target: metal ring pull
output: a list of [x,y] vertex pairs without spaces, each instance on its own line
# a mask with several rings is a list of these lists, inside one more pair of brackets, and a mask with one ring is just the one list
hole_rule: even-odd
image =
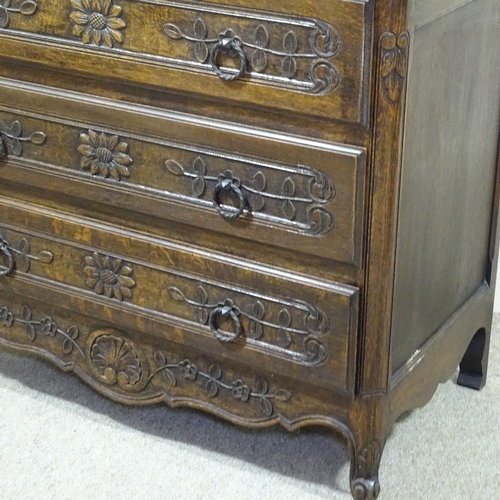
[[[220,341],[227,342],[231,342],[237,340],[241,334],[242,328],[239,318],[239,311],[230,299],[226,299],[223,304],[221,304],[211,311],[208,322],[211,331]],[[236,331],[232,333],[219,330],[216,325],[216,318],[220,316],[225,319],[229,318],[234,322]]]
[[[228,219],[232,219],[241,217],[247,205],[247,201],[240,188],[241,184],[240,180],[236,177],[233,176],[232,172],[227,171],[223,174],[219,175],[217,183],[213,191],[213,204],[219,213],[219,214]],[[239,199],[239,206],[237,207],[237,211],[232,210],[230,211],[223,208],[219,199],[220,195],[223,191],[229,194],[233,194]]]
[[[219,40],[212,49],[210,56],[210,62],[214,71],[222,80],[229,81],[235,80],[241,77],[245,73],[248,64],[246,55],[243,50],[241,40],[229,29],[226,33],[219,35]],[[240,67],[237,73],[228,73],[221,70],[217,63],[218,54],[224,54],[234,58],[239,56],[240,62]]]
[[10,250],[8,242],[1,237],[0,238],[0,253],[4,254],[7,258],[8,262],[8,266],[0,266],[0,276],[7,276],[11,274],[14,269],[14,259],[11,251]]

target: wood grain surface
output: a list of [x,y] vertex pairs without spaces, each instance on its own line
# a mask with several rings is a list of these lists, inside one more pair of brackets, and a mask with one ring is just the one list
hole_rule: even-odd
[[458,384],[480,390],[486,381],[498,249],[500,73],[500,4],[495,0],[333,0],[321,3],[301,0],[271,6],[263,0],[216,0],[209,2],[102,0],[73,0],[67,3],[14,0],[0,9],[0,344],[44,357],[66,371],[73,371],[103,395],[128,404],[165,403],[199,408],[247,427],[325,425],[344,435],[351,454],[351,490],[355,500],[376,500],[380,491],[378,472],[385,443],[394,423],[405,411],[424,405],[460,365]]

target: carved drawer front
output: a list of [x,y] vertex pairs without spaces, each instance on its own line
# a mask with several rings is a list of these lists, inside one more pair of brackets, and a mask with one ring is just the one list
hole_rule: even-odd
[[95,67],[106,68],[99,76],[202,94],[231,101],[281,109],[359,123],[366,122],[368,93],[367,82],[372,9],[365,1],[335,0],[305,4],[300,0],[272,4],[273,12],[269,12],[269,3],[262,0],[250,2],[203,2],[115,0],[67,0],[63,1],[12,0],[8,7],[0,7],[0,37],[4,55],[74,71],[95,74]]
[[144,404],[165,402],[171,406],[185,405],[206,410],[238,423],[259,425],[265,422],[269,424],[302,419],[320,414],[324,404],[317,389],[313,392],[286,378],[280,378],[258,366],[249,367],[238,365],[236,360],[223,359],[216,354],[203,354],[196,350],[130,329],[120,328],[106,321],[19,295],[14,296],[3,290],[0,282],[0,345],[30,352],[46,358],[65,371],[72,371],[98,391],[114,400],[130,404]]
[[123,328],[137,330],[214,355],[259,367],[268,372],[292,378],[298,378],[306,383],[346,392],[352,392],[358,292],[356,288],[333,283],[313,282],[290,273],[276,272],[267,268],[248,267],[189,247],[184,247],[98,223],[78,219],[47,209],[0,197],[0,283],[5,289],[102,319]]
[[251,129],[232,129],[227,123],[204,121],[180,114],[154,113],[148,109],[105,100],[88,99],[84,96],[47,90],[35,92],[38,88],[0,80],[0,152],[3,156],[0,177],[60,193],[111,205],[115,209],[130,210],[191,225],[232,236],[242,247],[256,241],[265,241],[271,245],[357,265],[360,259],[362,210],[365,157],[362,149]]

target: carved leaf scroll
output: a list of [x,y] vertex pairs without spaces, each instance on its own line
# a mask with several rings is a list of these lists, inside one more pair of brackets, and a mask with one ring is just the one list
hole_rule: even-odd
[[23,129],[21,124],[18,120],[14,120],[10,125],[0,120],[0,156],[8,155],[21,156],[23,153],[23,143],[30,142],[36,145],[40,145],[44,143],[46,139],[46,135],[40,131],[33,132],[29,135],[23,135]]
[[34,14],[37,10],[38,6],[35,0],[25,0],[17,1],[11,5],[10,0],[3,0],[0,4],[0,28],[6,28],[9,23],[11,14],[21,14],[26,16],[30,16]]
[[[150,387],[149,397],[157,398],[159,389],[164,397],[170,397],[169,388],[176,388],[176,395],[183,394],[182,385],[198,385],[209,400],[224,395],[241,402],[242,410],[248,413],[260,413],[263,417],[270,418],[277,414],[277,405],[288,402],[292,397],[292,392],[282,387],[274,387],[262,376],[254,382],[241,378],[228,376],[217,362],[206,362],[204,357],[200,363],[178,355],[176,360],[172,361],[173,354],[158,348],[150,350],[144,345],[139,346],[121,331],[111,328],[95,330],[89,333],[81,332],[77,325],[72,325],[66,328],[59,326],[60,318],[55,319],[51,316],[35,315],[30,306],[24,305],[19,314],[15,314],[8,306],[0,305],[0,326],[9,329],[19,325],[23,327],[30,343],[38,343],[37,350],[42,353],[50,353],[51,357],[60,357],[53,343],[53,339],[62,341],[61,351],[65,359],[65,367],[72,367],[83,361],[98,384],[96,388],[102,385],[106,387],[105,394],[109,395],[109,390],[119,393],[125,391],[129,402],[134,393],[139,394],[138,400],[146,400],[148,395],[143,392]],[[204,398],[197,397],[197,401],[202,403]],[[148,351],[146,356],[143,347]]]
[[[341,84],[341,76],[339,70],[332,61],[342,49],[342,40],[337,30],[326,22],[318,20],[309,20],[308,24],[286,23],[270,26],[264,21],[254,27],[239,30],[229,25],[221,31],[214,31],[200,15],[192,23],[185,28],[173,22],[169,22],[163,25],[163,30],[166,36],[173,40],[185,40],[192,48],[194,58],[200,63],[208,65],[209,55],[224,34],[231,33],[243,50],[246,59],[250,62],[247,72],[253,70],[252,78],[257,77],[269,84],[278,83],[283,84],[282,79],[288,79],[296,91],[317,94],[324,94],[336,89]],[[278,28],[281,28],[279,36],[275,33]],[[273,37],[269,34],[272,29]]]
[[9,275],[16,269],[17,271],[26,272],[30,271],[30,261],[37,261],[45,264],[49,264],[53,261],[53,256],[52,252],[45,250],[40,251],[35,255],[31,253],[29,240],[25,237],[21,238],[17,246],[12,244],[0,233],[0,255],[2,254],[8,259],[9,263],[7,268],[0,267],[0,276]]
[[334,198],[336,194],[335,186],[329,177],[322,172],[303,166],[295,169],[287,168],[282,179],[278,184],[269,182],[263,170],[258,170],[247,180],[238,178],[230,169],[219,175],[212,174],[209,170],[214,170],[209,163],[208,157],[199,155],[194,158],[191,165],[183,165],[176,159],[170,158],[165,161],[166,170],[172,175],[186,177],[191,180],[191,192],[194,197],[199,198],[209,196],[209,192],[214,190],[217,183],[228,179],[237,180],[238,186],[247,201],[248,205],[244,212],[251,211],[254,215],[263,213],[282,219],[285,223],[296,222],[297,231],[313,236],[321,236],[332,230],[334,226],[334,218],[332,214],[326,207]]
[[44,316],[37,320],[33,319],[33,313],[31,309],[28,305],[24,305],[19,316],[14,314],[7,306],[0,307],[0,325],[9,327],[13,327],[17,323],[24,325],[24,329],[28,338],[31,342],[35,342],[38,335],[55,338],[56,337],[61,338],[63,342],[62,348],[64,355],[70,355],[75,349],[82,357],[86,357],[84,353],[77,342],[79,335],[79,329],[75,324],[66,329],[60,328],[51,316]]
[[319,338],[329,332],[330,326],[328,318],[318,307],[297,300],[297,306],[285,305],[278,310],[275,318],[271,318],[264,299],[258,299],[248,308],[243,308],[238,305],[235,300],[222,296],[215,301],[209,299],[209,294],[203,285],[198,285],[191,300],[182,290],[174,286],[169,286],[167,290],[173,300],[186,303],[194,309],[197,321],[202,325],[206,325],[209,317],[215,310],[222,311],[224,307],[234,312],[237,317],[245,317],[248,326],[244,327],[238,318],[238,326],[246,337],[266,344],[275,345],[287,350],[294,349],[290,351],[304,363],[311,365],[319,365],[326,361],[329,354]]

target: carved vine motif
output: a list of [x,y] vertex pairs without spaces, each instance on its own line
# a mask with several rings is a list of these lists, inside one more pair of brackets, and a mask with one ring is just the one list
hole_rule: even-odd
[[10,19],[10,14],[15,13],[19,13],[23,15],[28,16],[33,15],[36,11],[38,6],[36,2],[32,0],[28,0],[14,1],[14,7],[11,3],[11,0],[0,0],[0,28],[6,28],[9,23]]
[[42,131],[36,131],[27,136],[23,136],[22,125],[17,119],[10,125],[8,125],[2,121],[0,121],[0,157],[9,154],[16,156],[21,156],[23,152],[22,142],[30,142],[37,145],[41,145],[45,142],[46,136]]
[[[265,303],[261,300],[256,300],[249,311],[242,310],[230,297],[219,302],[209,303],[209,297],[205,288],[201,284],[195,291],[194,299],[189,299],[178,287],[168,287],[168,292],[174,300],[185,302],[195,308],[197,319],[200,324],[209,326],[211,332],[220,340],[226,342],[235,341],[243,334],[248,338],[255,340],[266,338],[282,348],[287,349],[298,342],[301,348],[301,352],[292,351],[305,363],[317,365],[323,362],[329,357],[324,345],[316,337],[324,335],[329,331],[330,327],[328,319],[319,309],[303,302],[297,302],[296,306],[284,305],[279,311],[275,322],[267,318],[268,314]],[[225,320],[231,323],[234,329],[230,332],[221,330],[218,325]],[[298,311],[302,318],[303,328],[298,328],[293,325],[293,319]],[[244,316],[248,323],[248,328],[243,328],[241,320]],[[291,311],[296,313],[292,315]]]
[[265,378],[260,378],[253,387],[240,378],[225,380],[220,365],[214,363],[205,371],[189,359],[169,363],[164,352],[156,350],[151,361],[156,368],[149,375],[148,362],[138,345],[124,337],[117,329],[107,328],[93,331],[85,340],[85,353],[76,342],[81,338],[79,329],[75,324],[65,330],[59,327],[51,316],[47,316],[34,321],[31,307],[24,305],[18,318],[7,306],[0,306],[0,326],[11,328],[17,323],[23,324],[30,341],[34,342],[39,334],[53,338],[57,336],[63,337],[62,350],[65,355],[69,355],[76,351],[85,359],[92,373],[99,382],[109,386],[117,386],[127,392],[137,392],[143,389],[159,376],[170,387],[177,387],[181,381],[195,383],[203,388],[208,398],[214,398],[223,391],[227,391],[236,399],[244,403],[256,402],[264,416],[271,417],[275,411],[273,401],[288,402],[293,395],[283,388],[271,389]]
[[122,9],[111,0],[70,0],[73,10],[69,16],[74,24],[72,34],[80,38],[84,44],[93,44],[100,46],[104,44],[110,48],[114,47],[114,42],[122,44],[124,40],[124,36],[121,31],[126,27],[126,23],[121,19]]
[[142,364],[136,352],[131,345],[119,336],[108,334],[104,334],[96,338],[93,342],[90,349],[90,362],[97,372],[100,380],[109,385],[117,384],[121,387],[133,386],[138,383],[141,378],[142,370]]
[[79,328],[75,325],[71,326],[66,330],[61,329],[50,316],[46,316],[39,320],[34,320],[32,311],[29,306],[24,305],[21,311],[20,317],[15,316],[6,306],[0,307],[0,325],[11,328],[17,322],[23,324],[28,337],[30,341],[34,342],[39,334],[51,337],[61,336],[63,340],[62,349],[64,354],[69,355],[75,349],[84,357],[86,356],[76,342],[79,335]]
[[[243,181],[230,170],[214,175],[209,175],[207,163],[203,157],[197,156],[191,165],[182,165],[174,159],[168,159],[165,163],[166,167],[171,174],[193,179],[191,186],[192,194],[198,198],[204,197],[208,185],[212,187],[212,200],[215,207],[222,215],[228,218],[240,217],[251,211],[254,216],[264,212],[291,221],[296,221],[303,224],[298,230],[312,236],[322,236],[334,228],[334,217],[324,206],[332,201],[336,194],[335,187],[331,179],[322,172],[305,167],[301,167],[294,169],[287,169],[278,190],[273,190],[269,184],[265,174],[262,170],[257,171],[251,179]],[[239,200],[239,208],[222,207],[218,194],[222,190],[236,195]],[[307,181],[307,190],[300,192],[296,182],[300,179]],[[277,202],[278,210],[276,215],[276,207],[268,206],[270,201]]]
[[382,35],[380,40],[381,54],[381,73],[384,91],[386,96],[389,101],[395,103],[400,99],[407,74],[408,68],[409,32],[403,32],[398,36],[393,33],[387,32]]
[[[279,77],[283,77],[291,81],[303,74],[309,86],[305,91],[309,93],[324,94],[336,89],[341,81],[341,75],[331,60],[337,56],[342,47],[341,37],[334,27],[323,21],[313,20],[303,26],[309,30],[307,38],[299,39],[292,23],[282,34],[278,44],[276,35],[270,36],[268,27],[264,24],[260,24],[251,29],[245,30],[245,34],[238,35],[236,30],[228,27],[225,31],[215,35],[209,35],[209,28],[201,17],[198,17],[187,30],[174,23],[167,23],[162,28],[168,37],[175,40],[185,40],[191,43],[196,60],[203,64],[210,60],[212,67],[221,78],[229,80],[253,70],[255,77],[271,68]],[[239,57],[241,61],[241,67],[239,71],[227,69],[221,71],[216,60],[219,52]]]
[[117,135],[108,135],[104,133],[98,133],[89,129],[87,134],[80,134],[81,145],[77,148],[81,156],[80,161],[80,165],[83,170],[89,170],[92,175],[99,175],[105,178],[111,177],[118,181],[123,177],[130,177],[130,172],[128,168],[132,163],[132,158],[127,154],[128,148],[128,144],[120,140]]
[[52,261],[53,255],[50,251],[44,250],[40,251],[37,255],[31,255],[29,241],[23,237],[19,242],[17,248],[12,245],[0,234],[0,255],[3,255],[7,260],[6,266],[0,266],[0,276],[8,276],[16,269],[22,272],[28,272],[30,267],[30,260],[35,260],[43,263],[48,264]]
[[85,265],[83,269],[84,273],[87,277],[85,281],[86,285],[99,295],[105,295],[109,298],[115,298],[123,301],[124,297],[131,298],[132,294],[131,288],[135,286],[135,282],[131,277],[133,269],[129,266],[124,264],[121,259],[116,259],[95,252],[90,256],[85,256]]
[[243,402],[248,402],[253,400],[258,401],[260,409],[265,416],[270,417],[274,411],[272,399],[284,402],[288,401],[292,396],[290,392],[281,388],[270,392],[268,381],[262,378],[257,381],[253,389],[241,379],[224,381],[221,367],[217,364],[212,364],[205,373],[199,367],[188,359],[175,363],[168,363],[166,357],[162,351],[156,351],[154,355],[155,360],[158,367],[150,377],[150,379],[160,373],[165,381],[172,386],[176,386],[178,382],[177,372],[183,380],[190,382],[198,382],[202,384],[208,397],[213,398],[217,396],[221,390],[230,392],[234,398]]
[[377,476],[382,452],[381,444],[377,441],[372,441],[358,454],[356,459],[355,474],[351,486],[352,493],[355,500],[375,500],[378,496],[380,492],[380,484]]

